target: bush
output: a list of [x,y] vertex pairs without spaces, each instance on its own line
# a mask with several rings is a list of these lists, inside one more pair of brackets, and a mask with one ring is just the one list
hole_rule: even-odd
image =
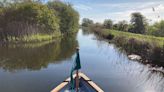
[[111,19],[108,19],[104,20],[104,24],[103,22],[104,27],[108,29],[112,29],[113,27],[113,21]]
[[151,26],[149,26],[149,29],[148,34],[151,34],[152,35],[164,37],[164,20],[163,20],[159,22],[158,22]]
[[78,30],[79,23],[78,25],[79,20],[79,16],[78,12],[75,11],[70,4],[65,4],[59,1],[55,1],[53,2],[49,2],[48,5],[49,8],[55,10],[53,11],[57,11],[57,15],[60,20],[60,29],[62,33],[76,31]]
[[31,35],[48,35],[51,37],[61,35],[61,33],[65,33],[72,32],[76,30],[77,31],[79,27],[78,26],[79,16],[78,12],[75,11],[70,4],[63,3],[58,1],[53,2],[49,2],[47,5],[40,2],[30,1],[26,1],[14,2],[13,0],[13,2],[1,7],[0,8],[0,41],[19,40],[23,39],[24,37],[28,38],[29,36],[29,39]]
[[55,16],[56,12],[54,10],[50,10],[47,6],[37,3],[34,3],[30,2],[28,3],[24,3],[12,4],[11,6],[3,8],[3,13],[0,14],[0,19],[1,23],[0,24],[0,29],[1,27],[3,31],[2,33],[4,34],[1,34],[1,38],[5,38],[5,40],[8,40],[8,37],[14,36],[15,38],[18,37],[23,37],[24,35],[28,36],[29,35],[41,33],[42,34],[55,34],[60,32],[59,29],[59,19]]
[[82,23],[83,28],[84,27],[88,27],[93,24],[93,20],[91,20],[87,18],[83,18]]

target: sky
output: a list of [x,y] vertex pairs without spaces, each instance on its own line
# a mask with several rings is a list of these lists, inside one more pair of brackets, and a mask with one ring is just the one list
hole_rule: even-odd
[[[141,12],[148,20],[148,22],[155,22],[164,19],[164,0],[61,0],[64,2],[68,2],[72,4],[75,9],[79,12],[80,16],[80,21],[84,18],[89,18],[93,20],[95,22],[101,22],[101,24],[104,20],[105,19],[111,19],[115,22],[122,21],[120,20],[125,20],[130,21],[131,15],[131,13],[136,12]],[[153,11],[153,7],[154,9],[156,11]]]

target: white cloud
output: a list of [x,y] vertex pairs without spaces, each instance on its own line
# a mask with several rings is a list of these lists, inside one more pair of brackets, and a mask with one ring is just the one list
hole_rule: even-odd
[[[122,20],[126,20],[129,21],[131,17],[130,18],[131,14],[131,13],[136,12],[141,12],[141,14],[143,14],[149,21],[150,22],[154,23],[152,22],[158,21],[164,19],[164,1],[159,1],[161,2],[146,2],[142,3],[144,2],[130,3],[126,3],[110,4],[96,4],[95,6],[103,8],[102,7],[105,9],[108,9],[109,11],[114,10],[111,12],[106,13],[102,14],[98,14],[95,18],[97,19],[94,19],[94,20],[102,22],[104,17],[104,19],[108,17],[109,18],[117,22],[118,21]],[[155,10],[155,11],[152,10],[153,6]]]
[[162,19],[164,19],[164,4],[159,4],[158,6],[154,7],[155,9],[155,11],[152,10],[152,7],[148,7],[140,9],[136,10],[138,9],[133,10],[135,9],[129,10],[131,9],[124,11],[116,12],[112,13],[108,13],[109,16],[117,21],[124,20],[128,20],[129,22],[131,13],[138,12],[139,12],[145,16],[149,21],[149,22],[153,22],[158,21]]
[[78,9],[86,11],[92,10],[92,8],[86,5],[82,4],[80,4],[72,6],[76,9]]
[[142,9],[150,7],[154,7],[162,3],[164,3],[164,1],[157,1],[159,2],[155,1],[153,2],[136,2],[122,3],[104,3],[96,4],[93,6],[101,7],[112,8],[116,8],[129,9]]

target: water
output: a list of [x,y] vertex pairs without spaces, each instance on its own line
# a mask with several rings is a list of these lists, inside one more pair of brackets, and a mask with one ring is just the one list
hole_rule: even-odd
[[14,46],[4,47],[0,47],[0,92],[48,92],[68,77],[70,72],[73,61],[75,56],[75,52],[76,46],[80,46],[80,54],[82,67],[81,71],[89,77],[97,84],[106,92],[164,92],[164,77],[162,73],[156,72],[151,71],[151,69],[148,65],[144,65],[137,62],[128,60],[126,54],[122,52],[116,47],[112,44],[110,44],[104,41],[97,40],[93,34],[88,34],[84,33],[80,30],[76,36],[64,38],[59,40],[59,41],[41,46],[24,47]]

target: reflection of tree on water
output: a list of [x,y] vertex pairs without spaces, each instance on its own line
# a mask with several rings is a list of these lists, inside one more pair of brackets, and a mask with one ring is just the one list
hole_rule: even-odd
[[59,63],[63,60],[69,58],[75,53],[75,49],[78,44],[75,37],[77,36],[75,35],[70,35],[72,36],[68,36],[56,42],[52,43],[42,46],[33,48],[15,47],[14,48],[10,47],[0,47],[0,52],[1,50],[0,57],[0,68],[11,71],[16,70],[24,69],[35,70],[39,70],[39,69],[47,67],[48,64],[51,63]]
[[84,35],[88,35],[92,32],[86,27],[82,27],[82,34]]

